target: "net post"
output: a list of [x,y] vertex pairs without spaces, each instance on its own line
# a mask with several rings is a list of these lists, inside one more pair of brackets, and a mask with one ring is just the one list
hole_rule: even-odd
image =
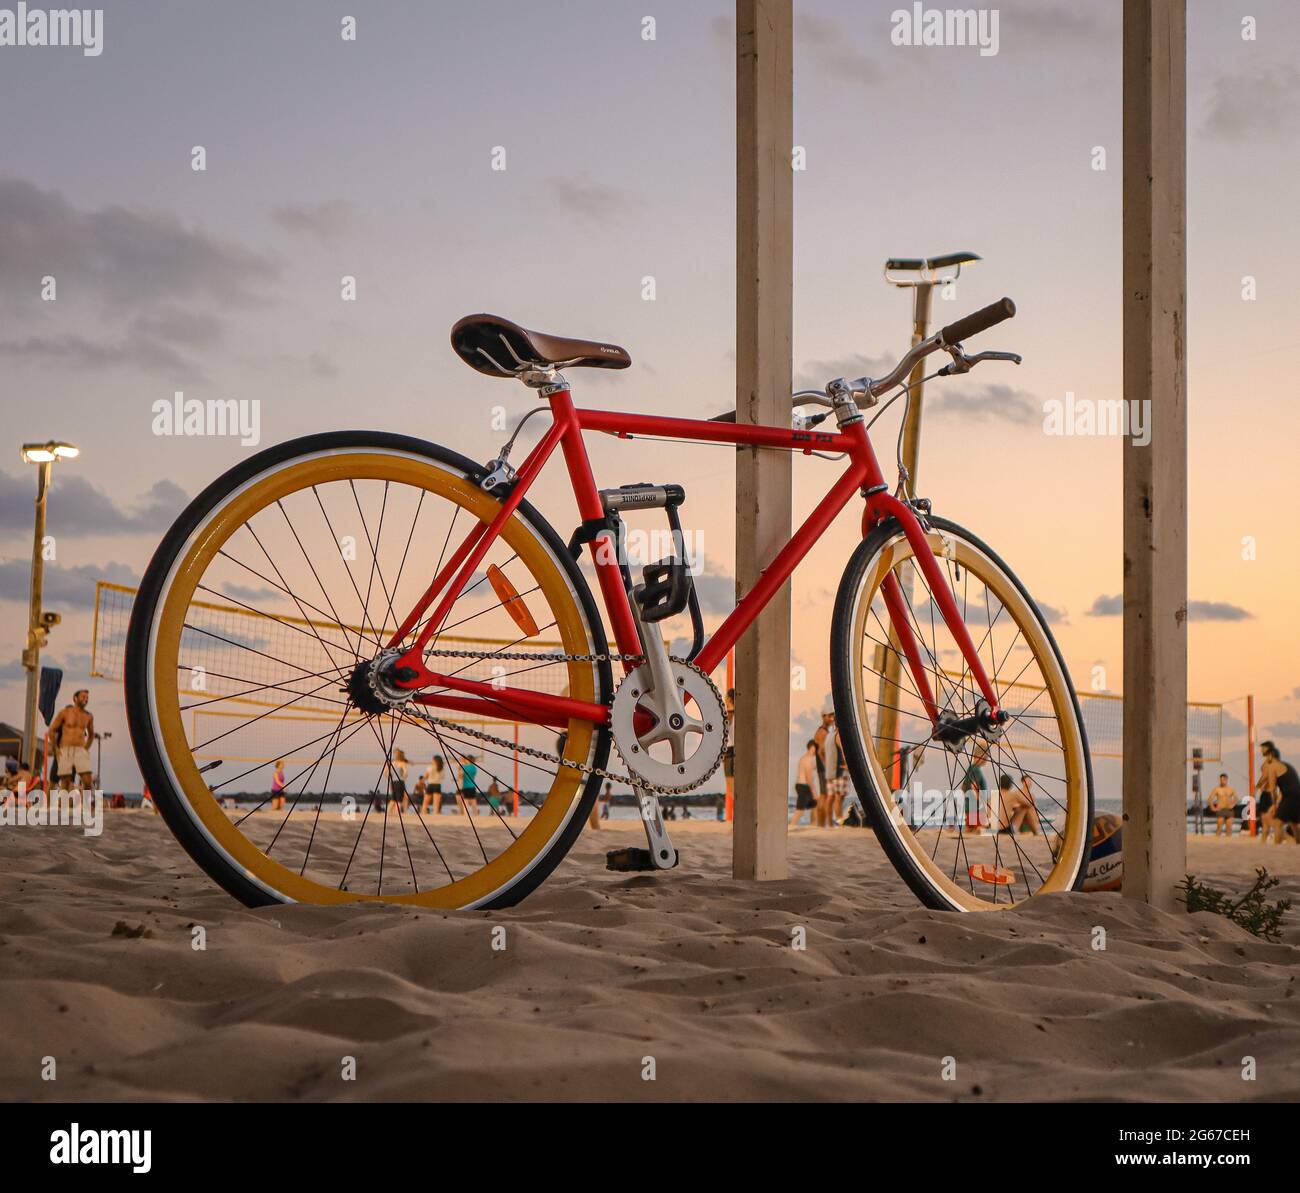
[[1249,792],[1248,803],[1250,826],[1250,834],[1253,838],[1257,835],[1257,812],[1255,792],[1255,749],[1254,704],[1253,695],[1246,695],[1247,712],[1247,752]]

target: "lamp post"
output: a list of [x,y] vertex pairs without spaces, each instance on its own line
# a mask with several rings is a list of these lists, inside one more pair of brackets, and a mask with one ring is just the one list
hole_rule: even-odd
[[[891,258],[885,262],[884,276],[887,283],[899,288],[913,288],[913,318],[912,347],[928,337],[933,287],[955,283],[963,265],[981,260],[978,255],[968,252],[957,252],[934,257],[913,259]],[[876,663],[881,678],[879,699],[881,706],[878,731],[877,755],[885,765],[889,782],[896,788],[905,783],[904,760],[897,741],[897,707],[900,703],[901,664],[896,642],[891,650],[878,644]],[[902,442],[902,462],[908,474],[907,490],[916,495],[922,414],[922,380],[925,368],[924,362],[918,362],[908,380],[910,395],[905,408]],[[900,577],[905,599],[911,604],[910,578]]]
[[61,459],[74,459],[80,454],[78,448],[65,442],[51,440],[41,444],[31,443],[22,445],[21,456],[24,462],[38,464],[38,486],[35,504],[35,524],[30,589],[29,624],[22,662],[27,671],[27,690],[24,725],[24,749],[31,772],[36,773],[36,719],[38,699],[41,650],[52,626],[58,624],[58,615],[42,612],[44,556],[43,542],[45,534],[47,500],[54,463]]
[[96,765],[95,786],[102,789],[104,785],[102,777],[102,750],[104,741],[111,739],[112,732],[99,732],[94,735],[96,746]]

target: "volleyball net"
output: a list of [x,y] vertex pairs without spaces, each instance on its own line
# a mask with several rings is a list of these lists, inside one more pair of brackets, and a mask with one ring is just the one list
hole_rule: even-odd
[[[448,710],[429,710],[454,728],[432,733],[425,723],[391,719],[380,729],[364,714],[348,708],[344,689],[358,654],[366,655],[392,632],[386,626],[357,626],[278,613],[272,616],[239,604],[193,600],[186,609],[178,662],[184,724],[197,762],[222,761],[224,775],[237,765],[263,766],[281,760],[288,769],[315,765],[329,746],[329,786],[350,790],[381,786],[386,780],[375,759],[402,751],[412,766],[411,781],[437,753],[452,770],[472,755],[480,759],[480,768],[516,791],[548,786],[551,771],[531,764],[522,746],[557,752],[556,730],[529,722],[468,717]],[[567,696],[567,668],[551,661],[563,651],[561,642],[530,637],[522,646],[511,640],[440,633],[438,648],[484,658],[448,658],[447,670],[467,679],[523,685],[531,690]],[[100,580],[96,587],[92,640],[91,677],[121,682],[125,677],[127,632],[137,589]],[[267,775],[249,772],[249,786],[265,786]],[[498,741],[485,744],[469,731],[488,733]],[[493,658],[505,650],[531,658]]]
[[[1059,751],[1060,742],[1054,721],[1033,715],[1050,711],[1050,699],[1044,686],[1021,682],[997,685],[1001,706],[1014,718],[1005,736],[1011,748],[1032,752]],[[1095,758],[1123,759],[1123,696],[1115,693],[1075,690],[1091,754]],[[1205,762],[1222,760],[1224,707],[1218,702],[1188,702],[1186,761],[1198,757]],[[955,687],[971,688],[970,674],[946,670],[942,671]]]
[[[366,641],[384,638],[387,629],[281,615],[271,616],[234,602],[191,601],[181,641],[182,680],[193,697],[185,711],[197,759],[310,761],[320,754],[313,729],[325,734],[343,721],[335,756],[335,766],[363,766],[373,759],[375,742],[362,713],[341,714],[341,689],[357,655],[367,653]],[[453,660],[456,674],[485,682],[521,683],[532,690],[567,695],[566,669],[546,661],[562,649],[560,642],[529,639],[525,653],[536,656],[537,662],[492,660],[494,652],[521,649],[508,640],[441,634],[439,647],[486,657]],[[101,580],[97,582],[92,641],[92,677],[121,681],[124,675],[127,629],[137,589]],[[1007,736],[1016,751],[1059,751],[1054,721],[1024,714],[1048,711],[1051,702],[1043,686],[1017,682],[1000,686],[1001,703],[1015,718]],[[1123,755],[1123,698],[1111,692],[1076,691],[1093,758],[1121,759]],[[1223,759],[1223,704],[1191,701],[1188,705],[1187,760],[1196,749],[1204,762]],[[443,720],[520,744],[553,752],[555,732],[529,722],[472,719],[444,710],[437,712]],[[416,760],[429,753],[430,735],[424,726],[405,724],[395,727],[394,745]],[[528,763],[514,747],[508,753],[513,775]],[[970,676],[944,671],[954,688],[970,684]],[[238,729],[237,743],[229,738]]]

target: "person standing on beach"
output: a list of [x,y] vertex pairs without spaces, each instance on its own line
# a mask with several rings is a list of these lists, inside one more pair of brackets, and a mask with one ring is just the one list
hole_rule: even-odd
[[87,709],[89,698],[89,690],[81,689],[74,693],[73,702],[58,713],[50,726],[50,739],[56,751],[56,771],[60,787],[66,791],[71,789],[74,778],[79,780],[80,790],[92,790],[92,767],[88,748],[94,737],[94,719]]
[[1256,785],[1259,796],[1256,809],[1260,825],[1260,839],[1264,842],[1268,841],[1274,830],[1277,799],[1276,781],[1280,766],[1275,764],[1273,756],[1273,742],[1265,741],[1260,747],[1263,760],[1260,777]]
[[1293,844],[1300,845],[1300,776],[1292,765],[1284,761],[1272,742],[1265,742],[1264,746],[1273,764],[1275,804],[1273,813],[1276,832],[1276,843],[1280,844],[1289,832]]
[[390,784],[390,798],[389,803],[396,803],[399,815],[407,800],[406,782],[409,770],[409,764],[403,749],[397,748],[393,752],[389,765],[391,779]]
[[612,786],[611,782],[606,782],[603,791],[603,796],[599,796],[593,803],[588,822],[590,828],[598,830],[600,826],[600,820],[608,817],[609,801],[612,794]]
[[810,811],[815,826],[818,803],[813,791],[813,784],[816,779],[816,763],[819,743],[814,739],[810,739],[806,744],[805,754],[801,755],[797,766],[795,790],[796,794],[796,802],[794,811],[789,822],[789,827],[793,827],[805,811]]
[[479,799],[479,792],[477,786],[477,767],[474,755],[465,755],[461,763],[461,771],[460,792],[467,816],[473,815],[472,807],[477,806]]
[[826,805],[826,799],[831,792],[827,785],[826,758],[826,742],[835,726],[835,713],[828,709],[822,713],[822,724],[818,725],[813,737],[816,742],[816,785],[815,792],[818,803],[813,814],[813,824],[821,826],[823,810]]
[[1231,837],[1237,802],[1236,791],[1229,785],[1227,774],[1220,774],[1218,785],[1209,793],[1208,802],[1209,809],[1214,812],[1216,819],[1215,836],[1225,835]]
[[831,781],[834,775],[834,764],[828,766],[828,751],[833,760],[835,753],[833,734],[835,730],[835,719],[833,710],[826,709],[822,715],[822,721],[814,735],[817,746],[816,766],[818,779],[817,796],[817,805],[813,815],[813,823],[819,827],[830,827]]
[[985,811],[985,806],[989,799],[988,784],[981,767],[989,758],[988,746],[981,741],[976,747],[970,763],[963,775],[959,789],[964,798],[964,818],[965,832],[974,835],[982,835],[984,823],[989,819]]
[[442,756],[434,755],[424,773],[423,779],[425,787],[425,791],[421,803],[421,815],[425,814],[431,801],[434,808],[434,815],[440,815],[443,795],[443,785],[445,773],[445,762]]
[[285,802],[284,792],[286,785],[286,780],[284,770],[284,759],[274,761],[274,769],[271,784],[271,808],[273,812],[281,810]]

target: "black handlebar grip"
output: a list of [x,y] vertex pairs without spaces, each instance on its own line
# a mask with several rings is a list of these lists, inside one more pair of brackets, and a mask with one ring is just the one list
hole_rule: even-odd
[[986,330],[1016,315],[1016,306],[1010,298],[1005,297],[1000,300],[987,306],[944,327],[939,334],[941,342],[948,346],[954,345],[970,337]]

